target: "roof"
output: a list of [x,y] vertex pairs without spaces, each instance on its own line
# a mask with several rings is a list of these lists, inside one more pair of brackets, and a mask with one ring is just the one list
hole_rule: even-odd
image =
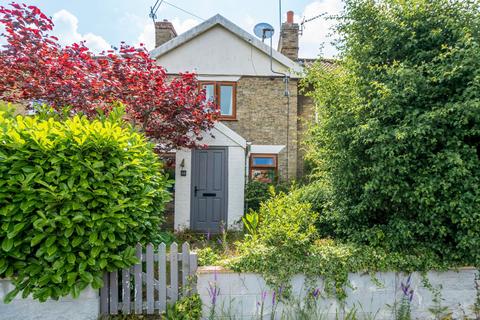
[[[221,15],[217,14],[204,22],[180,35],[172,39],[158,47],[150,51],[150,55],[155,59],[171,51],[194,38],[203,33],[218,25],[223,27],[234,34],[241,39],[242,39],[266,54],[270,56],[270,47],[262,42],[261,41]],[[290,59],[276,50],[272,50],[272,57],[279,63],[290,69],[292,73],[303,73],[303,69],[300,64]]]
[[302,67],[307,68],[311,66],[319,60],[323,68],[327,70],[331,70],[334,69],[337,63],[336,59],[319,58],[314,59],[310,58],[300,58],[299,57],[298,62]]

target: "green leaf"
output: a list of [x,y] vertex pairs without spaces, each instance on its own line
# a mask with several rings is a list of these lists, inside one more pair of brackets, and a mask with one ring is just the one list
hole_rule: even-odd
[[67,256],[67,260],[69,264],[74,264],[76,260],[76,258],[74,254],[72,253],[68,253]]
[[[45,242],[45,245],[48,247],[52,246],[55,242],[55,240],[58,238],[55,236],[49,236]],[[47,251],[48,253],[48,250]]]
[[11,239],[5,238],[2,243],[2,248],[5,252],[9,252],[13,247],[14,241],[14,239]]
[[88,283],[91,283],[93,280],[93,276],[88,272],[83,272],[79,274],[81,275],[80,276],[82,280]]
[[78,285],[76,284],[74,285],[73,286],[71,290],[71,294],[73,298],[78,298],[80,294],[80,289]]
[[62,281],[62,277],[59,275],[55,275],[51,277],[52,282],[56,283],[57,284],[61,283]]
[[35,235],[32,239],[30,243],[31,246],[34,246],[38,244],[41,240],[45,238],[46,235],[43,233],[39,233]]
[[67,228],[64,233],[65,237],[68,238],[73,234],[74,230],[73,226],[72,228]]
[[48,247],[46,251],[48,255],[48,256],[52,256],[56,253],[58,249],[56,245],[51,245],[53,246]]
[[94,276],[96,277],[93,277],[92,286],[92,288],[97,289],[99,289],[103,287],[104,283],[102,278],[98,276]]
[[92,232],[89,237],[89,243],[94,244],[95,244],[98,238],[98,234],[96,232]]
[[83,242],[83,238],[79,237],[75,237],[72,241],[72,246],[75,247],[76,247]]
[[4,302],[7,304],[11,302],[18,294],[20,291],[19,289],[15,288],[15,289],[9,292],[4,298]]

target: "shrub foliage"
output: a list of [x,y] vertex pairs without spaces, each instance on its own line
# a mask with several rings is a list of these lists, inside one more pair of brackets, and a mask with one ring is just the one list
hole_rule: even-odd
[[480,120],[480,36],[480,13],[478,1],[419,0],[348,0],[338,30],[342,38],[342,61],[335,70],[325,70],[319,63],[310,70],[307,83],[315,88],[313,95],[318,104],[319,124],[312,128],[309,157],[316,165],[316,176],[330,192],[333,206],[327,214],[335,221],[334,236],[404,251],[421,244],[439,254],[467,263],[480,263]]
[[152,237],[158,230],[164,205],[170,197],[166,190],[169,183],[154,152],[142,135],[112,119],[90,121],[78,115],[64,122],[57,121],[52,118],[44,120],[36,117],[22,117],[10,118],[0,114],[0,277],[12,277],[17,288],[7,296],[7,300],[12,298],[21,290],[24,296],[31,294],[42,302],[49,297],[56,298],[70,294],[77,296],[88,284],[98,289],[102,284],[102,271],[122,268],[135,263],[134,245]]

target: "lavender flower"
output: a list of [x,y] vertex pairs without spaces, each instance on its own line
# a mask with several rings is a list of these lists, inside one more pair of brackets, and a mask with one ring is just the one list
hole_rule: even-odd
[[206,238],[207,241],[210,241],[211,235],[210,230],[208,230]]
[[272,305],[275,305],[276,299],[276,291],[273,291],[272,296]]
[[405,298],[410,302],[413,300],[414,291],[411,287],[411,275],[409,275],[407,279],[405,285],[402,281],[401,284],[401,289]]
[[312,295],[314,299],[317,299],[319,297],[320,293],[320,288],[317,288],[313,290]]
[[214,274],[214,280],[213,282],[209,282],[209,286],[207,290],[209,295],[211,304],[210,315],[209,319],[214,319],[217,300],[218,297],[220,293],[220,288],[218,288],[217,283],[217,272],[215,269]]
[[261,300],[262,303],[264,303],[266,299],[267,293],[267,291],[262,291]]
[[210,296],[212,306],[216,306],[215,305],[217,301],[217,297],[218,297],[220,293],[220,289],[217,287],[216,283],[209,282],[209,288],[206,290],[208,290],[209,298]]

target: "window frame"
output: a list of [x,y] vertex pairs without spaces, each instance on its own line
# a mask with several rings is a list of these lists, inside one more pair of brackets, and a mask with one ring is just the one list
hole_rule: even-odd
[[[249,156],[249,180],[252,181],[253,175],[253,170],[256,169],[273,169],[274,171],[274,178],[272,182],[273,183],[275,183],[278,179],[278,154],[256,153],[251,153]],[[254,159],[255,157],[262,158],[272,158],[273,160],[273,165],[254,165]]]
[[228,86],[232,87],[232,115],[224,115],[220,114],[217,120],[224,121],[232,121],[237,120],[236,107],[236,101],[237,83],[230,81],[199,81],[200,89],[203,89],[203,86],[210,85],[214,85],[214,102],[219,108],[221,113],[221,86]]

